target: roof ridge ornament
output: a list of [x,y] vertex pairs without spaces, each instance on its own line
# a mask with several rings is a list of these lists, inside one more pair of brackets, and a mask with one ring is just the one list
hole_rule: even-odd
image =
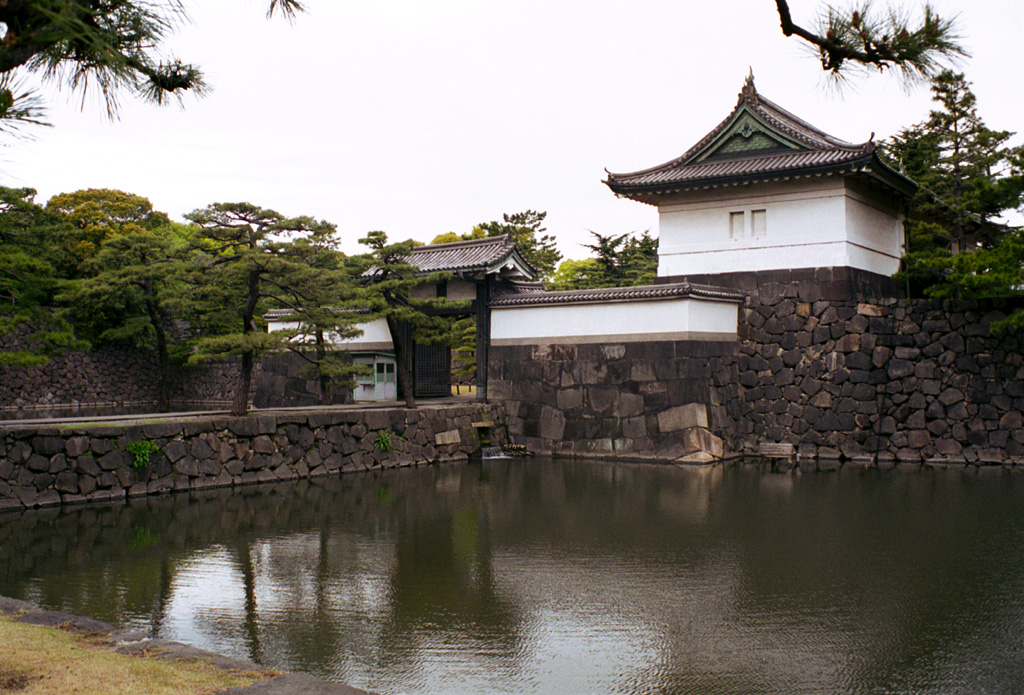
[[749,72],[739,96],[739,102],[755,102],[758,100],[757,91],[754,82],[754,76],[752,67],[749,67]]

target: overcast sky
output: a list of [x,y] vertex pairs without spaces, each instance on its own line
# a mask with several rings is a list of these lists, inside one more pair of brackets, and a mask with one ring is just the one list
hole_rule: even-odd
[[[925,85],[907,93],[895,79],[874,74],[837,94],[825,86],[818,63],[796,40],[782,37],[773,0],[632,0],[312,0],[294,23],[263,18],[268,0],[185,1],[193,20],[168,41],[176,57],[201,65],[214,91],[204,99],[186,98],[184,110],[124,100],[120,121],[108,122],[99,102],[49,90],[53,128],[38,130],[35,141],[8,144],[0,154],[5,185],[36,187],[40,203],[57,193],[87,188],[116,188],[145,196],[174,219],[208,203],[246,201],[290,215],[312,215],[338,224],[346,253],[363,251],[356,241],[369,230],[384,229],[391,239],[429,240],[446,231],[466,232],[475,224],[527,209],[548,211],[547,225],[566,257],[586,257],[587,229],[607,234],[658,228],[655,208],[616,198],[601,182],[605,171],[630,172],[678,157],[729,113],[750,67],[760,93],[827,132],[852,142],[884,138],[927,117],[930,95]],[[958,15],[971,57],[960,66],[973,83],[981,115],[990,127],[1023,132],[1024,85],[1018,63],[1024,14],[1018,1],[936,1],[939,12]],[[808,24],[822,5],[816,0],[789,0],[796,22]]]

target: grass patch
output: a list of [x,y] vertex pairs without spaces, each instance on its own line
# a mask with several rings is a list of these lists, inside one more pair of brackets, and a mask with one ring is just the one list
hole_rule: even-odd
[[0,692],[22,695],[53,695],[69,693],[84,695],[111,695],[147,693],[153,695],[208,695],[233,687],[245,686],[275,676],[276,672],[264,671],[239,672],[219,669],[203,661],[173,662],[155,658],[141,658],[119,654],[109,649],[103,640],[57,629],[18,623],[8,616],[0,617]]

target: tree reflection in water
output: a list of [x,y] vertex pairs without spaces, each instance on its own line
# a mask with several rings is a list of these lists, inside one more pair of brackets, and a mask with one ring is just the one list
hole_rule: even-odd
[[538,460],[480,465],[446,465],[246,489],[132,500],[130,504],[0,515],[0,593],[134,627],[281,668],[308,671],[383,692],[700,692],[743,693],[882,692],[917,693],[1000,691],[1024,680],[1024,664],[1017,656],[1024,602],[1021,536],[1024,530],[1024,476],[878,472],[779,475],[754,467],[687,469],[648,465]]

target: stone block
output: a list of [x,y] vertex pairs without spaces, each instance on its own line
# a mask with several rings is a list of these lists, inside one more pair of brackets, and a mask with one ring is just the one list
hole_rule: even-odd
[[887,373],[890,379],[899,379],[904,377],[913,375],[915,367],[913,363],[907,360],[891,359],[888,364]]
[[189,451],[190,455],[195,459],[200,460],[211,457],[214,453],[214,451],[206,441],[200,438],[195,438],[190,442]]
[[47,458],[65,450],[65,442],[61,437],[53,436],[37,436],[32,439],[31,444],[33,451]]
[[28,458],[28,460],[25,464],[28,470],[35,472],[46,472],[49,470],[50,464],[49,458],[35,453]]
[[948,388],[941,392],[938,397],[938,401],[944,406],[948,407],[964,400],[965,396],[961,390],[954,388]]
[[252,437],[258,435],[258,424],[255,418],[251,417],[234,417],[227,420],[226,426],[229,431],[235,435],[241,437]]
[[64,443],[64,450],[68,457],[76,458],[86,453],[89,449],[89,439],[83,436],[69,437]]
[[54,489],[63,493],[76,494],[79,492],[78,477],[76,474],[67,471],[57,475],[54,485]]
[[101,489],[108,489],[119,485],[119,481],[113,473],[109,472],[104,472],[96,479],[97,487]]
[[724,454],[724,442],[704,427],[690,427],[680,431],[682,450],[688,455],[698,452],[702,452],[710,455],[715,458],[722,458]]
[[707,405],[700,403],[691,403],[679,406],[658,413],[658,430],[663,433],[677,431],[697,427],[708,428]]
[[105,471],[112,471],[125,464],[125,458],[121,451],[116,450],[112,450],[100,457],[98,463],[101,469]]
[[461,443],[461,436],[459,430],[455,429],[435,434],[435,444],[440,445],[444,445],[457,444]]
[[547,406],[543,406],[539,428],[539,433],[541,438],[557,441],[562,439],[565,427],[565,417],[562,411]]
[[188,454],[188,449],[184,442],[180,440],[172,440],[165,445],[162,450],[166,457],[172,462],[176,461],[184,456]]
[[561,410],[569,410],[582,407],[583,403],[583,393],[582,389],[562,389],[557,392],[556,401],[557,407]]
[[176,473],[189,477],[198,477],[200,472],[199,470],[199,466],[196,460],[190,456],[179,459],[172,466],[172,470]]
[[276,451],[276,447],[270,437],[266,435],[259,435],[253,440],[252,447],[256,453],[265,455],[274,453]]
[[612,413],[615,417],[624,418],[628,418],[641,415],[644,411],[644,401],[643,396],[637,394],[625,393],[619,393],[619,395]]
[[590,410],[594,413],[601,414],[610,412],[618,399],[619,392],[616,387],[595,386],[586,389],[587,403]]

